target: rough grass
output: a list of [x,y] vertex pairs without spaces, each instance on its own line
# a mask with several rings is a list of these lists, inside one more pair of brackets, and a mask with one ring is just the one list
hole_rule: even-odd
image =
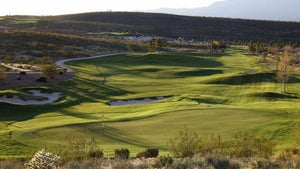
[[[20,156],[24,157],[34,153],[42,148],[46,148],[53,152],[57,152],[62,147],[68,148],[67,143],[71,132],[83,139],[93,136],[99,143],[99,147],[104,150],[104,156],[112,156],[115,149],[127,147],[133,156],[149,147],[161,149],[162,154],[167,153],[167,141],[186,125],[204,135],[214,134],[221,135],[228,139],[235,133],[241,131],[247,131],[276,138],[282,147],[295,144],[300,138],[298,133],[299,125],[299,102],[297,94],[299,92],[297,76],[288,85],[289,94],[281,95],[282,88],[281,84],[276,83],[272,74],[261,72],[258,66],[254,64],[254,56],[245,55],[245,48],[235,47],[229,49],[223,54],[199,53],[161,53],[120,55],[89,60],[68,62],[68,63],[77,73],[73,78],[63,83],[54,86],[50,86],[48,90],[63,92],[65,97],[52,105],[24,106],[1,103],[0,120],[0,138],[1,144],[0,157]],[[124,100],[138,98],[156,97],[157,96],[173,96],[166,99],[152,103],[137,105],[109,106],[108,102],[119,99]],[[101,72],[97,70],[96,66],[100,67]],[[105,124],[103,129],[102,124],[103,119]],[[103,73],[107,75],[104,80]]]

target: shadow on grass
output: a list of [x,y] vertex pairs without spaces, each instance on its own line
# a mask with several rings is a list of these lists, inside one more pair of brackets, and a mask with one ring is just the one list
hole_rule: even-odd
[[190,71],[185,71],[174,74],[177,76],[186,77],[201,76],[208,76],[218,74],[223,74],[223,70],[215,70],[204,69],[200,70]]
[[[245,74],[233,76],[225,77],[220,78],[212,80],[207,82],[207,84],[219,84],[236,85],[240,85],[253,83],[266,82],[278,82],[276,78],[276,74],[274,73],[257,73],[255,74]],[[300,79],[294,76],[290,76],[288,83],[300,83]]]
[[[91,133],[104,136],[112,140],[130,145],[142,147],[148,147],[145,145],[149,145],[149,143],[142,142],[143,139],[135,135],[133,135],[124,131],[121,131],[115,128],[107,126],[107,124],[104,128],[98,129],[100,128],[94,128],[87,126],[84,125],[84,127],[88,129]],[[101,126],[100,122],[99,125],[100,126]]]
[[265,82],[275,82],[275,74],[273,73],[259,73],[255,74],[247,74],[232,76],[219,78],[212,80],[206,83],[209,84],[220,84],[235,85],[239,85],[252,83]]
[[256,93],[249,95],[253,97],[261,98],[271,101],[279,100],[284,99],[299,99],[299,96],[292,94],[285,94],[273,92],[262,92],[260,93]]

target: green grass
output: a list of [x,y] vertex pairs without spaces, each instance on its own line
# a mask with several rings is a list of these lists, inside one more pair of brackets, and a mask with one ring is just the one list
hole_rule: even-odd
[[[54,86],[42,87],[44,90],[64,92],[64,97],[52,105],[32,106],[24,106],[1,103],[0,120],[0,140],[1,144],[0,157],[19,156],[27,156],[45,147],[51,151],[56,151],[61,147],[65,147],[67,141],[73,134],[81,138],[95,137],[106,156],[111,156],[116,148],[126,147],[130,149],[133,156],[148,147],[161,149],[162,153],[167,153],[167,141],[186,125],[197,130],[202,135],[209,135],[213,133],[230,139],[233,134],[243,130],[260,135],[266,135],[278,140],[279,148],[295,144],[300,138],[298,133],[299,125],[299,77],[295,76],[288,85],[289,94],[285,95],[281,94],[282,86],[275,81],[272,74],[262,72],[255,62],[254,56],[248,56],[244,47],[234,47],[226,50],[225,54],[197,53],[154,53],[118,55],[104,58],[69,62],[70,66],[77,71],[75,77],[63,83]],[[130,99],[152,97],[156,96],[171,96],[166,99],[152,103],[132,105],[110,106],[106,103],[119,99]],[[0,92],[14,92],[25,91],[24,87]],[[102,118],[104,114],[105,128],[102,127]],[[105,73],[107,77],[105,82],[101,73]],[[97,71],[96,66],[100,67],[101,72]]]

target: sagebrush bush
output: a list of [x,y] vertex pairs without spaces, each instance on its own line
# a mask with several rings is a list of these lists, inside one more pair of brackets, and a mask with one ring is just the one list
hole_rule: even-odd
[[158,168],[169,167],[173,164],[174,160],[171,156],[167,155],[168,156],[162,156],[158,157],[153,165],[153,167]]
[[47,82],[47,77],[43,76],[40,76],[36,78],[35,81],[40,82]]
[[145,151],[138,153],[136,157],[139,158],[155,158],[159,155],[159,151],[160,150],[156,149],[149,148],[145,150]]
[[20,162],[13,160],[0,160],[0,169],[21,169],[23,168]]
[[114,157],[118,159],[128,159],[130,155],[130,151],[126,148],[122,148],[120,149],[115,149],[115,152]]
[[274,154],[276,145],[277,145],[275,141],[262,136],[261,137],[255,136],[257,135],[252,135],[248,133],[241,133],[241,132],[234,135],[234,139],[232,143],[231,144],[232,150],[231,148],[230,154],[232,157],[243,158],[257,157],[264,158],[268,158],[272,156]]
[[102,158],[103,158],[104,154],[102,150],[90,150],[88,153],[88,157],[91,158],[99,158],[97,159]]
[[135,168],[133,164],[129,161],[125,160],[121,160],[117,159],[119,160],[115,160],[112,165],[111,168],[114,169],[133,169]]
[[195,155],[200,148],[202,140],[199,136],[195,130],[190,129],[185,126],[185,128],[179,132],[178,136],[175,137],[170,139],[169,144],[170,153],[171,151],[175,157],[179,157],[182,158],[187,157],[191,157]]

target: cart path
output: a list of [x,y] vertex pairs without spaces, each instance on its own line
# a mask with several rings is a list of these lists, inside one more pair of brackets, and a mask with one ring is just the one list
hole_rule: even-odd
[[123,53],[117,53],[103,54],[94,56],[79,58],[74,58],[59,60],[55,62],[55,66],[56,65],[64,69],[67,69],[67,72],[73,72],[75,71],[66,65],[65,66],[65,62],[80,60],[85,60],[98,58],[117,55],[124,54],[126,54],[126,52]]

